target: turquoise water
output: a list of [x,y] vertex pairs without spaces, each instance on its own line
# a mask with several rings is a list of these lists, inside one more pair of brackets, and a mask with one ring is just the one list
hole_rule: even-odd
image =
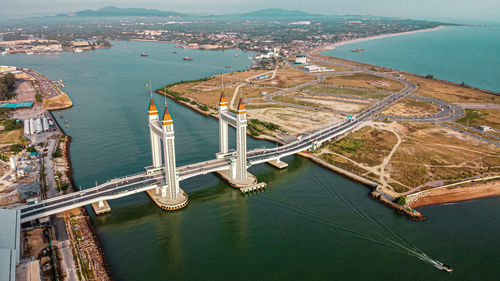
[[[268,191],[245,197],[212,174],[182,181],[181,186],[189,195],[190,203],[187,208],[175,213],[166,213],[155,206],[145,194],[139,194],[110,202],[112,213],[93,218],[115,280],[362,280],[496,280],[500,272],[497,265],[500,261],[500,198],[491,198],[455,204],[419,208],[429,218],[423,222],[411,222],[368,198],[368,188],[324,169],[303,158],[293,156],[283,159],[291,165],[285,170],[277,170],[265,164],[250,168],[252,173],[269,184]],[[235,69],[245,69],[248,64],[248,54],[232,55],[237,51],[214,52],[177,49],[178,54],[174,56],[172,45],[138,42],[114,42],[114,48],[79,54],[66,53],[52,56],[14,56],[0,57],[0,64],[29,66],[54,79],[63,79],[75,106],[60,113],[72,123],[66,132],[73,137],[71,153],[76,183],[84,188],[107,179],[139,171],[150,162],[149,137],[146,124],[148,97],[144,85],[150,78],[156,88],[166,82],[200,78],[227,70],[223,67],[228,63]],[[218,120],[199,115],[173,102],[168,102],[174,121],[178,164],[182,165],[212,158],[217,150]],[[442,272],[407,251],[417,246],[423,253],[453,266],[456,270],[452,275]],[[273,144],[249,139],[249,147],[269,146]],[[187,54],[195,61],[186,63],[180,59]],[[162,108],[163,99],[155,96],[156,103]],[[151,54],[148,58],[138,57],[141,52]],[[405,247],[395,246],[387,237]],[[230,138],[234,143],[234,130]]]
[[[500,24],[483,27],[449,27],[439,30],[372,40],[345,45],[325,52],[323,54],[371,64],[384,66],[422,75],[433,74],[437,78],[459,83],[464,82],[469,85],[493,91],[500,92]],[[366,50],[361,52],[350,52],[358,47]]]

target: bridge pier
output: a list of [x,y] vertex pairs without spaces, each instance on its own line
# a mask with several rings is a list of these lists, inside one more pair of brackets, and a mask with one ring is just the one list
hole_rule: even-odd
[[107,201],[105,200],[101,200],[97,202],[95,202],[91,204],[93,209],[96,214],[97,215],[98,215],[110,212],[111,210],[111,209]]
[[[163,139],[164,172],[165,183],[157,188],[146,191],[149,197],[153,200],[156,205],[165,210],[176,210],[187,206],[188,202],[188,195],[179,187],[179,179],[176,164],[175,153],[174,132],[173,121],[165,103],[165,109],[160,129],[158,118],[150,121],[151,132],[156,136]],[[153,101],[151,101],[154,107],[156,108]]]
[[288,164],[286,162],[282,161],[281,162],[279,158],[277,159],[266,162],[269,164],[279,169],[282,169],[288,167]]

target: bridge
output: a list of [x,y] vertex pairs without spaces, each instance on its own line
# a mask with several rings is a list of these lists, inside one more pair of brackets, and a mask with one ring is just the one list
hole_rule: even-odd
[[[123,177],[110,180],[100,185],[76,192],[44,200],[36,204],[24,206],[18,208],[21,212],[21,223],[27,222],[68,210],[98,202],[120,198],[145,191],[157,205],[166,210],[175,210],[185,207],[188,202],[188,197],[180,187],[179,182],[189,178],[213,172],[217,172],[235,187],[244,187],[252,183],[247,169],[251,166],[271,161],[278,161],[282,158],[299,152],[318,147],[324,143],[337,138],[355,129],[363,122],[371,119],[374,114],[388,107],[415,90],[417,86],[407,80],[391,77],[391,79],[399,81],[405,84],[405,89],[380,101],[352,118],[339,123],[328,126],[308,135],[300,137],[295,141],[275,148],[259,149],[247,151],[246,142],[246,130],[247,122],[244,101],[240,99],[236,114],[229,111],[227,102],[222,91],[219,103],[219,151],[215,159],[183,166],[176,167],[173,121],[166,105],[163,117],[160,122],[157,108],[152,98],[151,99],[148,112],[152,155],[152,166],[145,167],[145,171]],[[236,131],[236,151],[228,151],[228,125],[235,127]]]

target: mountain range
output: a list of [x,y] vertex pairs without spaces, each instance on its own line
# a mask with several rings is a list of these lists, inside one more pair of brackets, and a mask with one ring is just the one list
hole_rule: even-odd
[[58,17],[63,17],[67,16],[72,17],[174,17],[219,18],[238,19],[279,18],[310,18],[320,16],[324,15],[315,15],[303,11],[297,10],[273,9],[264,9],[243,13],[224,14],[216,15],[207,15],[203,16],[190,14],[186,14],[170,11],[164,11],[155,9],[135,8],[121,8],[114,6],[109,6],[96,10],[92,10],[88,9],[72,13],[62,14],[58,15]]

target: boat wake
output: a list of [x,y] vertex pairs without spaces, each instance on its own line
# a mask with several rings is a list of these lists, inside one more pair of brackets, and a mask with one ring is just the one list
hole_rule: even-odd
[[339,194],[327,187],[316,178],[303,174],[306,179],[315,185],[318,186],[340,205],[349,210],[359,217],[381,231],[377,233],[366,233],[337,222],[331,218],[317,213],[297,204],[268,193],[262,193],[263,196],[279,204],[290,208],[326,225],[345,232],[351,235],[364,239],[383,246],[400,253],[409,255],[428,263],[441,270],[452,272],[451,267],[431,258],[417,247],[412,245],[406,240],[392,231],[387,227],[373,219],[363,212],[351,204]]

